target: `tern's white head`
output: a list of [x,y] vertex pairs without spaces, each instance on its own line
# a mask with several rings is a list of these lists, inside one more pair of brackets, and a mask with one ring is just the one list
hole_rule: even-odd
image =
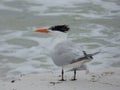
[[65,33],[65,32],[69,31],[70,27],[69,29],[68,25],[55,25],[57,26],[52,26],[48,28],[44,28],[33,30],[36,32],[44,33],[57,32]]
[[65,37],[66,39],[66,32],[70,30],[71,29],[67,26],[69,25],[54,25],[56,26],[52,26],[48,28],[42,28],[34,30],[34,32],[46,33],[51,35],[54,36],[56,37],[54,38],[60,38]]
[[51,46],[53,47],[59,43],[67,40],[67,32],[71,29],[67,26],[69,25],[54,25],[56,26],[52,26],[47,28],[40,28],[33,31],[36,32],[48,34],[52,36],[51,42],[55,42],[52,44],[55,44]]

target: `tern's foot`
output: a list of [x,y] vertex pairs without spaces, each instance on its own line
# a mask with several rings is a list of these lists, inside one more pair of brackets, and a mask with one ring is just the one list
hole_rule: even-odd
[[76,81],[78,79],[71,79],[71,81]]
[[58,81],[67,81],[65,79],[61,79]]

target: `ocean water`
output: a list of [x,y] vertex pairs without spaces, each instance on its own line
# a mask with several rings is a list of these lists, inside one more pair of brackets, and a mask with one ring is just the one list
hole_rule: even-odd
[[65,24],[69,25],[71,29],[69,33],[69,39],[76,43],[81,44],[88,53],[100,50],[101,52],[100,54],[95,56],[91,63],[88,64],[89,69],[91,70],[107,68],[112,67],[120,68],[120,0],[58,0],[4,0],[0,0],[0,79],[6,79],[15,77],[21,74],[32,73],[36,73],[52,71],[60,69],[56,66],[55,66],[48,54],[49,53],[48,49],[50,48],[51,43],[55,43],[50,41],[51,37],[43,34],[33,32],[34,28],[48,27],[49,26],[60,24]]

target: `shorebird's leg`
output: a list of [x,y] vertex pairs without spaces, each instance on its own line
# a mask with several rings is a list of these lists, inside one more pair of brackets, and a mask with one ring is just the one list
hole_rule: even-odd
[[84,64],[85,68],[84,66],[85,70],[85,74],[89,74],[90,72],[87,66],[85,65]]
[[65,81],[64,76],[64,71],[62,67],[62,73],[61,71],[62,77],[60,81]]
[[87,74],[89,74],[90,72],[87,68],[85,72]]
[[74,75],[73,79],[70,80],[74,81],[77,80],[76,77],[76,69],[74,69]]

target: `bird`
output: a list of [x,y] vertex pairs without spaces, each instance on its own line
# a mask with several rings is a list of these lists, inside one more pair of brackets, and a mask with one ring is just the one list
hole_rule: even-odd
[[67,32],[71,30],[70,29],[68,25],[62,24],[64,25],[55,25],[50,27],[42,28],[38,28],[34,30],[34,32],[38,32],[52,35],[53,37],[53,41],[55,41],[55,42],[51,51],[50,55],[54,63],[58,66],[62,67],[61,76],[60,82],[61,81],[67,81],[64,78],[64,68],[68,67],[69,68],[74,71],[74,75],[72,80],[71,78],[72,81],[78,80],[76,78],[76,72],[78,69],[83,67],[83,68],[85,67],[86,69],[85,63],[89,62],[94,58],[92,57],[100,52],[96,52],[91,54],[86,54],[88,53],[84,50],[81,50],[81,47],[77,44],[67,39],[69,38],[66,36],[68,36]]

